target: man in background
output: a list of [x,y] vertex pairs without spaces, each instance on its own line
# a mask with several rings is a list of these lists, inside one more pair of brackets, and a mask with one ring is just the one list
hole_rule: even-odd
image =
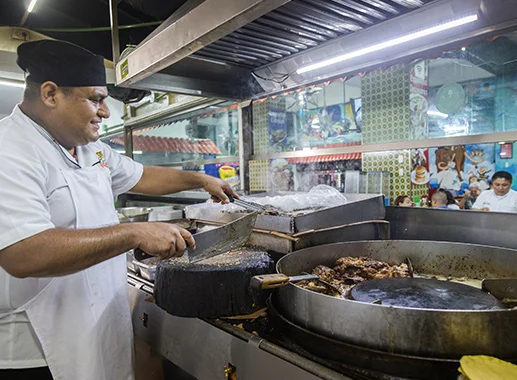
[[477,199],[481,193],[480,186],[478,182],[474,182],[469,185],[469,190],[465,191],[464,197],[461,200],[459,206],[463,209],[472,209],[473,206]]
[[517,213],[517,192],[511,189],[513,179],[511,174],[505,171],[497,171],[492,177],[492,185],[490,190],[487,190],[481,193],[472,207],[475,211],[476,210]]
[[431,202],[432,202],[432,208],[445,209],[449,209],[448,204],[447,206],[448,201],[447,194],[442,191],[438,191],[433,194]]

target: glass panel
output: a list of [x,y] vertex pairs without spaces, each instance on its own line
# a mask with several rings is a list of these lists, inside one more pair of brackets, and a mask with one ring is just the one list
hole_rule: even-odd
[[315,85],[274,97],[253,105],[254,119],[254,132],[257,136],[255,143],[255,153],[279,152],[341,146],[346,143],[380,144],[390,142],[479,134],[517,130],[517,31],[477,42],[462,48],[443,52],[436,58],[395,65],[350,78],[345,82],[341,79]]
[[173,164],[188,161],[193,161],[236,156],[238,148],[238,117],[236,104],[228,107],[220,108],[211,107],[191,114],[183,115],[165,124],[137,129],[133,133],[133,151],[135,160],[146,165],[167,164]]
[[[239,171],[239,165],[235,157],[238,153],[238,114],[237,105],[222,104],[225,107],[216,107],[212,106],[202,110],[182,115],[165,124],[137,129],[133,133],[133,154],[134,160],[145,165],[161,165],[174,164],[176,169],[202,172],[226,180],[235,188],[240,188]],[[123,132],[100,139],[120,153],[124,154],[124,137]],[[218,159],[216,163],[203,163],[203,160],[211,160]],[[184,162],[184,165],[175,165]]]
[[452,58],[443,58],[429,61],[429,100],[430,104],[428,112],[429,128],[429,138],[439,137],[490,133],[495,131],[495,97],[497,86],[497,79],[496,75],[462,58],[466,54],[460,50],[449,54]]
[[517,33],[513,32],[508,34],[480,42],[455,50],[442,53],[439,58],[428,61],[429,76],[428,109],[428,138],[464,135],[484,134],[499,131],[517,130]]
[[359,187],[358,176],[362,167],[360,156],[356,155],[346,160],[329,156],[316,157],[312,157],[305,159],[275,159],[270,161],[269,175],[270,181],[270,189],[277,191],[283,190],[308,192],[313,187],[322,184],[333,187],[342,192],[358,192]]
[[[270,153],[321,148],[341,147],[347,144],[361,144],[361,87],[360,78],[353,78],[345,83],[341,79],[312,86],[259,101],[253,102],[254,154],[270,152]],[[355,123],[358,116],[359,126]]]
[[123,144],[124,138],[123,132],[118,132],[120,133],[113,134],[109,134],[106,136],[102,136],[101,135],[100,140],[108,145],[114,150],[121,154],[125,154],[125,149]]
[[[253,103],[254,154],[346,146],[346,144],[381,144],[391,142],[492,133],[517,130],[517,31],[471,44],[462,48],[443,52],[433,59],[423,59],[375,70],[344,81],[340,79],[304,88]],[[494,170],[505,170],[517,173],[517,161],[513,146],[486,145],[432,148],[413,155],[409,150],[363,154],[363,169],[367,174],[350,173],[336,162],[294,162],[290,159],[285,160],[285,168],[278,164],[278,178],[284,179],[280,187],[288,189],[291,170],[295,189],[306,191],[315,184],[326,183],[346,191],[354,189],[365,192],[368,187],[380,190],[393,200],[398,195],[405,194],[421,199],[429,195],[429,187],[444,186],[460,195],[468,188],[471,181],[479,182],[485,188]]]

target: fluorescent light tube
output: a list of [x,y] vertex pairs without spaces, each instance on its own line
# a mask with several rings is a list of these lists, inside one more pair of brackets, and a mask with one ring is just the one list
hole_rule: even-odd
[[30,13],[32,12],[38,0],[31,0],[31,1],[27,9],[27,12]]
[[355,51],[313,64],[301,68],[296,71],[299,75],[300,74],[341,62],[364,55],[398,45],[450,29],[473,22],[478,20],[478,14],[475,14],[457,19],[429,28],[406,35],[374,45]]
[[10,80],[0,79],[0,85],[2,85],[14,87],[25,88],[25,83],[14,80]]

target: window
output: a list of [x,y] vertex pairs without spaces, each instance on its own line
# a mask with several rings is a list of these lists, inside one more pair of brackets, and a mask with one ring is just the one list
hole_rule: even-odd
[[[139,162],[145,165],[164,165],[228,157],[234,157],[238,152],[238,117],[236,104],[223,107],[209,107],[200,111],[180,116],[166,123],[137,129],[133,131],[133,153],[135,161]],[[117,150],[124,151],[123,135],[116,135],[109,140],[109,144]]]
[[443,52],[439,58],[429,60],[427,64],[429,72],[428,79],[429,90],[428,97],[428,138],[438,137],[481,134],[517,130],[517,33],[513,32],[467,46],[460,49]]
[[253,106],[255,153],[266,151],[270,153],[276,153],[289,151],[336,147],[361,143],[361,93],[360,78],[356,77],[345,82],[341,79],[309,87],[255,102]]

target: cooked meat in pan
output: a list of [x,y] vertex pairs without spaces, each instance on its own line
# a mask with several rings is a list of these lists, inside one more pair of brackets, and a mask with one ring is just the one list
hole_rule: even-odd
[[[333,268],[322,265],[320,265],[313,269],[312,274],[316,275],[325,282],[329,283],[341,291],[341,297],[346,297],[351,289],[357,284],[363,281],[367,280],[396,277],[411,277],[409,271],[408,267],[405,263],[398,265],[391,265],[385,262],[366,257],[343,257],[337,260]],[[330,295],[335,295],[330,293],[328,287],[323,286],[317,281],[303,281],[296,284],[306,289]]]

